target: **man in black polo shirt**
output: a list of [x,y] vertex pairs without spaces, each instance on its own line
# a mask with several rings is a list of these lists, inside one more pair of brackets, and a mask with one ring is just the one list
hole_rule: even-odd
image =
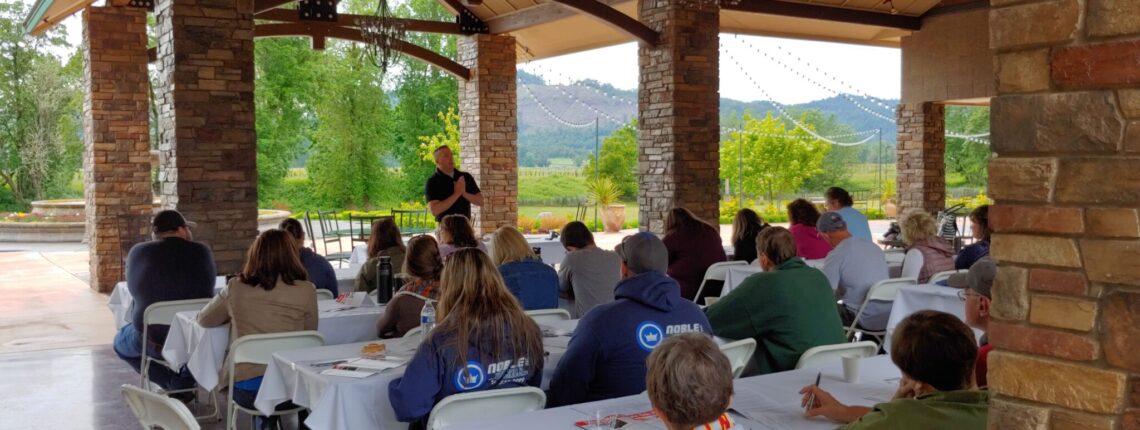
[[429,178],[425,186],[425,193],[429,208],[438,223],[445,215],[458,214],[471,218],[471,204],[482,206],[483,202],[483,197],[480,190],[473,177],[468,173],[456,170],[452,151],[445,145],[434,150],[434,157],[437,169],[434,175]]

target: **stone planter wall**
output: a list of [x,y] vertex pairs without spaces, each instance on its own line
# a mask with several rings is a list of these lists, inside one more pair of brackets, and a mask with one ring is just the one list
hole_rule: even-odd
[[86,224],[82,222],[48,223],[28,223],[0,222],[0,242],[83,242]]

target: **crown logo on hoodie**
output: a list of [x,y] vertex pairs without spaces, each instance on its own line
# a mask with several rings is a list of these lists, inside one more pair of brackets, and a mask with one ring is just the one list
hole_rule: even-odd
[[638,325],[636,332],[636,339],[639,347],[646,351],[652,351],[661,341],[664,337],[665,333],[659,324],[653,321],[644,321]]
[[647,333],[645,336],[646,341],[649,342],[656,342],[658,339],[659,335],[660,334],[651,332],[652,333]]

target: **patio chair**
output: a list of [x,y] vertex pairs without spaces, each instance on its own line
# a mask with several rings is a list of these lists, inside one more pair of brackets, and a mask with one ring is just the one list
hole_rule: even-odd
[[572,319],[571,315],[568,311],[561,309],[542,309],[540,310],[536,310],[526,311],[525,313],[533,319],[538,324],[542,324],[552,322],[558,322]]
[[733,378],[739,378],[747,366],[751,361],[757,345],[755,339],[747,338],[719,346],[719,350],[727,356],[732,367],[733,374]]
[[800,369],[806,367],[816,366],[830,362],[839,362],[844,355],[856,355],[862,358],[869,357],[875,355],[878,350],[878,346],[875,342],[867,341],[861,342],[836,344],[830,345],[823,345],[810,348],[802,354],[797,363],[795,369]]
[[546,404],[546,396],[541,389],[533,387],[512,388],[496,389],[451,395],[444,398],[432,409],[428,419],[427,430],[441,429],[457,424],[465,423],[477,419],[484,419],[492,417],[505,417],[532,411],[542,410]]
[[938,282],[945,281],[949,280],[949,278],[956,274],[963,273],[968,273],[968,269],[963,269],[959,270],[953,270],[940,272],[932,275],[927,284],[937,284]]
[[433,228],[429,221],[428,217],[429,213],[426,209],[418,210],[406,210],[392,209],[391,214],[400,230],[402,235],[412,235],[423,234],[432,232]]
[[[721,289],[723,289],[723,281],[725,281],[727,270],[730,266],[746,265],[748,263],[744,261],[726,261],[712,264],[706,271],[703,279],[693,299],[694,303],[700,303],[706,284],[710,281],[721,281]],[[713,292],[711,290],[707,296],[713,296],[720,297],[721,290]]]
[[856,333],[860,333],[871,336],[877,340],[881,345],[887,330],[875,331],[865,329],[858,326],[860,316],[864,310],[871,301],[893,302],[897,296],[899,289],[904,286],[917,284],[917,279],[913,277],[906,278],[886,279],[873,285],[870,289],[863,303],[856,314],[850,326],[845,328],[845,334],[849,339]]
[[124,384],[121,388],[121,394],[142,427],[146,429],[157,427],[166,430],[199,430],[200,426],[185,404],[175,399],[146,390],[132,385]]
[[331,291],[324,289],[317,288],[316,291],[316,296],[318,300],[333,300],[336,298]]
[[[243,336],[232,343],[227,361],[229,396],[226,430],[236,430],[237,413],[240,411],[252,416],[266,416],[254,409],[248,409],[237,404],[233,399],[235,365],[240,364],[268,364],[274,353],[282,351],[323,346],[325,341],[323,337],[318,331],[299,331],[291,332],[251,335]],[[305,409],[301,407],[275,411],[268,416],[277,416],[294,414]]]
[[[335,216],[336,218],[336,211],[323,211],[319,210],[317,211],[319,225],[321,234],[321,240],[324,245],[324,255],[327,260],[332,261],[340,261],[347,262],[351,257],[351,252],[345,252],[342,245],[340,232],[337,230]],[[330,252],[329,243],[335,243],[337,246],[337,253]]]
[[[167,326],[171,325],[177,313],[187,311],[199,311],[207,305],[211,299],[191,299],[187,300],[165,301],[152,304],[144,310],[142,331],[143,347],[140,371],[141,381],[140,386],[145,390],[150,390],[149,371],[151,365],[161,365],[177,373],[181,369],[176,369],[163,359],[151,357],[146,348],[149,337],[149,326],[158,324]],[[218,406],[216,393],[211,392],[211,400],[209,404],[213,407],[211,414],[194,417],[201,419],[216,418],[218,413]],[[185,389],[167,390],[166,394],[189,392],[194,394],[197,390],[197,386]]]
[[588,206],[585,202],[579,202],[577,205],[574,218],[574,221],[585,222]]
[[354,216],[349,214],[349,229],[350,243],[354,245],[358,242],[367,243],[371,235],[371,226],[377,221],[383,218],[390,218],[390,216]]
[[306,232],[307,236],[311,243],[311,247],[316,253],[317,247],[317,237],[316,230],[314,230],[312,222],[311,211],[306,210],[303,217],[303,222]]

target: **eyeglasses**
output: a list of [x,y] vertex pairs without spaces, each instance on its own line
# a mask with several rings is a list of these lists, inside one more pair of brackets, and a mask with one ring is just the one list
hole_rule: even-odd
[[962,301],[966,301],[968,297],[977,296],[981,295],[968,289],[962,289],[957,292],[958,298]]

